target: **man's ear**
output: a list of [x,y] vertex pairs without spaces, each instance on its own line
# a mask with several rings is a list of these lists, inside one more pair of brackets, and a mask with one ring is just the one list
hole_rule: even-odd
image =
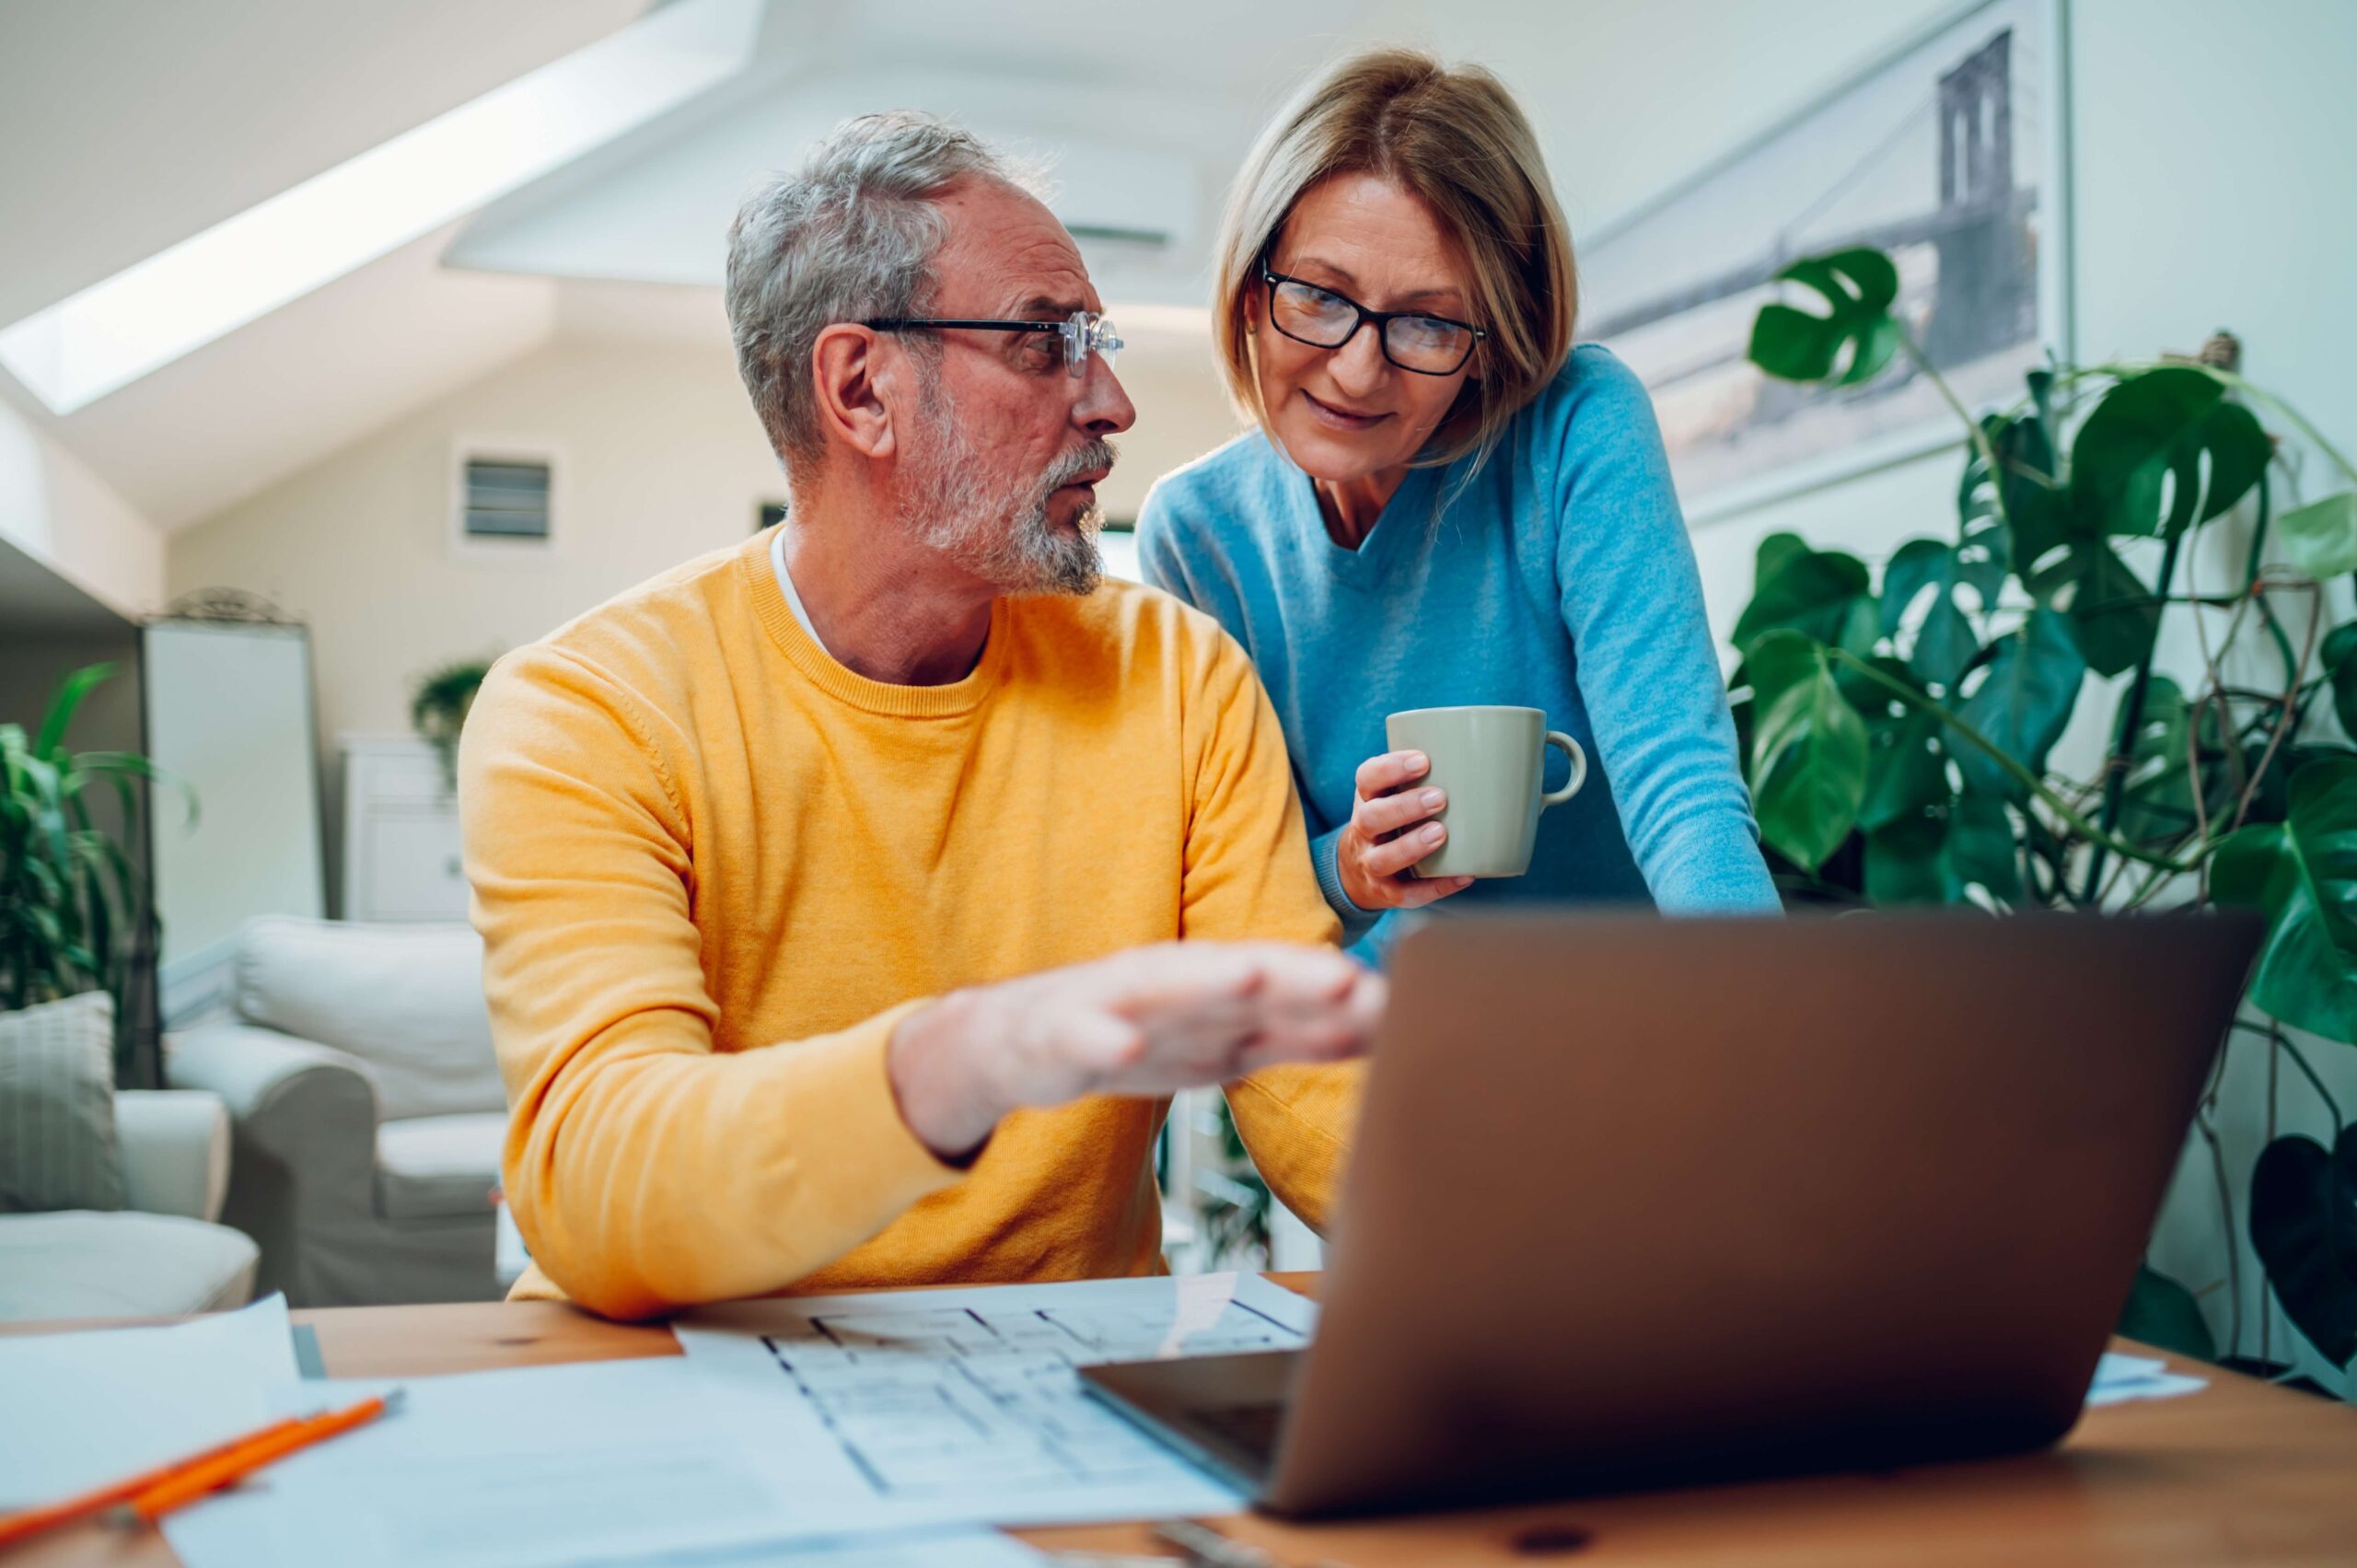
[[885,354],[883,342],[873,330],[846,323],[827,327],[814,343],[811,366],[821,432],[831,440],[839,440],[868,459],[889,459],[896,449],[892,406],[887,393],[905,367],[901,356]]

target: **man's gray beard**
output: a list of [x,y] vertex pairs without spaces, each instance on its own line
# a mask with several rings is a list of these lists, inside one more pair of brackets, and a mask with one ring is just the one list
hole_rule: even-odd
[[1116,451],[1108,441],[1097,440],[1061,459],[1043,475],[989,492],[980,479],[974,452],[958,425],[946,389],[935,385],[927,400],[927,440],[931,452],[926,472],[904,499],[900,517],[922,542],[1006,593],[1088,595],[1101,583],[1102,561],[1095,538],[1102,526],[1101,507],[1093,503],[1076,520],[1077,534],[1062,535],[1049,520],[1047,506],[1054,491],[1084,472],[1111,466]]

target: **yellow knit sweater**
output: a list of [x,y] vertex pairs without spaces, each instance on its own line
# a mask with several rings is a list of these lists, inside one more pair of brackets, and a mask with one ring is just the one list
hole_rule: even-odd
[[[1001,599],[974,672],[947,687],[871,682],[834,662],[794,619],[770,568],[764,535],[669,572],[501,660],[475,700],[460,752],[460,793],[474,923],[486,941],[485,990],[513,1114],[504,1163],[506,1195],[537,1263],[515,1292],[634,1318],[703,1300],[781,1292],[1140,1274],[1161,1267],[1151,1145],[1167,1102],[1099,1098],[1008,1117],[968,1171],[936,1160],[902,1122],[886,1074],[886,1043],[898,1018],[939,993],[1175,937],[1333,940],[1337,927],[1315,884],[1279,725],[1243,653],[1207,618],[1151,589],[1112,583],[1089,598]],[[1275,1191],[1320,1225],[1356,1102],[1355,1068],[1274,1069],[1228,1087],[1238,1125]]]

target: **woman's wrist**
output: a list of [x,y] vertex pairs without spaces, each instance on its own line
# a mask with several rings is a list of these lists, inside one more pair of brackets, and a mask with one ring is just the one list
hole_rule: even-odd
[[1378,908],[1369,907],[1356,898],[1342,878],[1342,844],[1351,829],[1348,824],[1312,840],[1311,852],[1314,871],[1326,902],[1343,924],[1346,936],[1354,936],[1375,922],[1383,912]]

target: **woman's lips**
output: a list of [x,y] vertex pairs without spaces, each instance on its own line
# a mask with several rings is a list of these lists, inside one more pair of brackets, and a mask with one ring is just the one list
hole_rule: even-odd
[[1363,431],[1371,428],[1389,417],[1388,413],[1364,414],[1353,412],[1325,402],[1304,389],[1301,395],[1319,421],[1338,430]]

